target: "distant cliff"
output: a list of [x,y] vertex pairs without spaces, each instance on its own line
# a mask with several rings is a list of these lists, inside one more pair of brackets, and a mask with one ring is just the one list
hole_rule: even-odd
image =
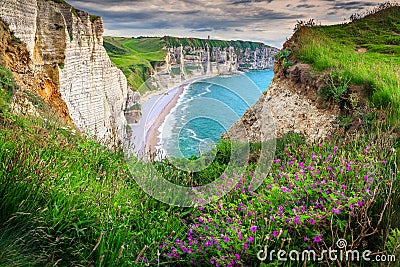
[[166,63],[168,67],[175,64],[185,65],[189,69],[198,69],[205,74],[222,74],[236,72],[240,70],[255,70],[273,68],[274,64],[274,57],[279,51],[278,49],[261,43],[244,41],[228,41],[190,38],[184,38],[164,37],[163,39],[167,44],[166,48],[168,52],[166,59]]
[[199,75],[214,74],[226,74],[236,72],[240,70],[262,69],[273,68],[274,62],[274,55],[280,51],[278,49],[258,42],[213,40],[192,38],[180,38],[165,36],[167,37],[143,37],[133,38],[111,37],[105,37],[105,46],[113,62],[123,71],[127,78],[129,86],[134,90],[138,90],[143,94],[147,88],[140,87],[151,75],[166,71],[174,76],[178,76],[182,75],[187,77]]
[[94,136],[101,142],[111,145],[116,145],[124,140],[126,133],[125,129],[126,121],[124,116],[127,100],[127,82],[122,72],[112,64],[103,46],[103,26],[101,18],[97,17],[76,9],[62,1],[38,0],[0,0],[0,16],[9,26],[14,35],[26,44],[30,57],[29,68],[33,70],[32,76],[44,73],[48,78],[37,91],[63,118],[71,118],[77,128]]

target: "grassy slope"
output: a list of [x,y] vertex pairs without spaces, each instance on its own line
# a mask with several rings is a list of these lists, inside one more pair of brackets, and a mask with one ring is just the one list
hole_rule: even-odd
[[363,86],[372,103],[378,108],[385,108],[390,106],[393,110],[392,119],[396,124],[400,123],[400,11],[400,7],[392,7],[346,25],[325,26],[308,28],[304,28],[294,36],[296,45],[291,47],[295,59],[312,65],[317,72],[332,71],[341,76],[349,78],[352,84]]
[[[181,228],[182,224],[177,210],[154,200],[144,194],[131,178],[122,151],[111,151],[78,133],[74,129],[65,126],[55,117],[45,114],[46,119],[16,116],[10,113],[9,106],[14,86],[10,70],[0,66],[0,230],[0,266],[49,266],[55,264],[59,266],[100,266],[102,261],[105,266],[120,266],[132,264],[143,247],[153,244],[162,238],[165,234]],[[123,245],[124,258],[118,257]],[[47,105],[42,101],[41,106]]]
[[140,38],[140,39],[116,37],[104,37],[104,45],[113,63],[121,69],[127,78],[128,84],[132,89],[137,90],[144,83],[151,73],[155,65],[165,61],[166,51],[162,50],[165,44],[160,38]]

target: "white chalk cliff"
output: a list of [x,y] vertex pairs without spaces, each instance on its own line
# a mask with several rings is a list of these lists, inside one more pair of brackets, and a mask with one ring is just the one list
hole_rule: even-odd
[[[94,136],[97,140],[110,145],[116,145],[122,142],[126,136],[125,124],[127,124],[124,114],[128,94],[126,78],[120,70],[112,64],[103,46],[103,26],[102,19],[82,11],[77,10],[65,3],[56,3],[50,0],[0,0],[0,17],[6,22],[17,37],[27,44],[27,48],[30,53],[33,64],[33,68],[39,72],[45,71],[52,81],[66,106],[74,124],[81,130]],[[52,95],[55,92],[47,92]]]

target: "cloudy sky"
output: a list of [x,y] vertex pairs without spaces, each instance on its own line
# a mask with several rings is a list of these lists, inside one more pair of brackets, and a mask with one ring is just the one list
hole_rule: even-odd
[[340,23],[354,13],[363,11],[373,7],[383,1],[376,0],[296,0],[292,1],[282,0],[124,0],[120,1],[114,0],[66,0],[72,5],[78,8],[94,14],[101,15],[104,19],[106,35],[133,37],[131,36],[162,36],[167,35],[183,37],[192,37],[207,38],[209,34],[213,39],[244,40],[261,41],[280,48],[284,41],[291,36],[296,20],[306,20],[313,18],[324,24]]

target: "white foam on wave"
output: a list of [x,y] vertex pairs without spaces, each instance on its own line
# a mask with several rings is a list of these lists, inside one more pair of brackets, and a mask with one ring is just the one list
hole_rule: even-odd
[[198,141],[202,142],[204,140],[200,138],[199,138],[197,134],[194,130],[188,128],[184,129],[187,130],[190,134],[190,138],[191,138]]
[[[183,105],[187,102],[186,96],[189,95],[189,89],[193,82],[182,85],[178,85],[181,86],[185,86],[177,101],[176,105],[171,109],[169,113],[165,118],[163,122],[158,129],[158,146],[155,148],[164,152],[165,156],[167,156],[167,152],[164,148],[166,144],[166,137],[174,139],[174,136],[173,128],[177,125],[178,117],[179,116],[177,111],[181,108],[182,105],[184,108],[183,111],[187,109],[187,106],[184,106]],[[177,86],[169,91],[170,92],[177,90]]]

